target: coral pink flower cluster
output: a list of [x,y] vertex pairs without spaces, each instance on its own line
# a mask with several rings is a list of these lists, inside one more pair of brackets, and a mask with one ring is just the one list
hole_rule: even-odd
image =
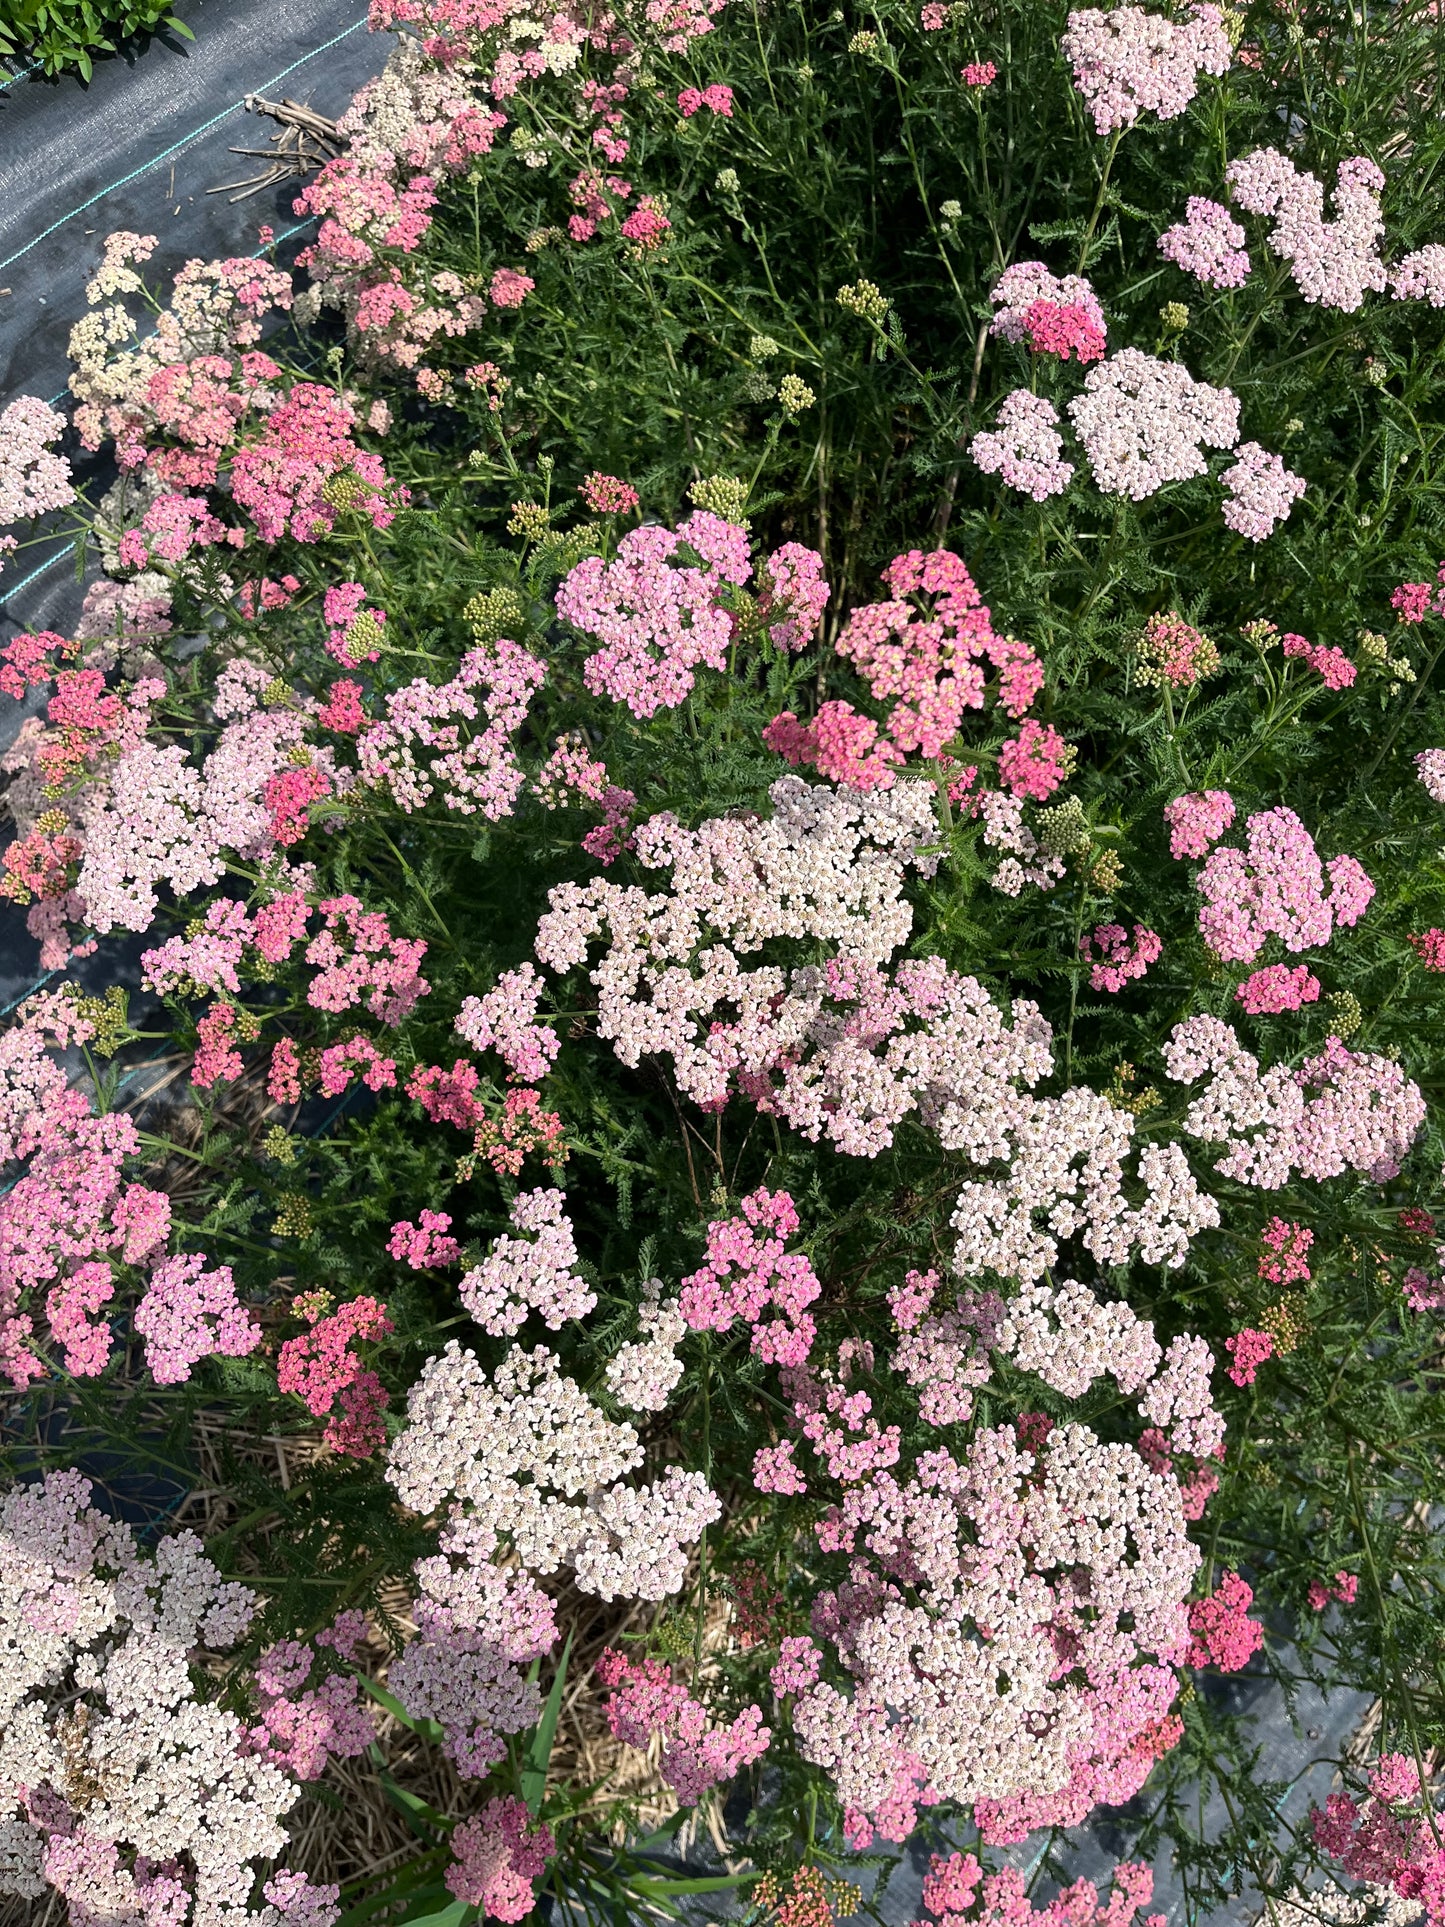
[[1356,667],[1340,648],[1316,645],[1299,635],[1287,633],[1281,637],[1282,651],[1287,658],[1302,659],[1310,669],[1319,675],[1327,687],[1333,690],[1349,688],[1354,684],[1357,674]]
[[1222,77],[1230,66],[1231,52],[1223,9],[1207,0],[1197,0],[1177,22],[1134,5],[1117,6],[1106,12],[1094,8],[1071,12],[1060,46],[1100,137],[1132,126],[1142,112],[1154,112],[1162,121],[1178,117],[1195,97],[1199,73]]
[[1275,1014],[1300,1010],[1305,1004],[1319,1001],[1321,983],[1306,966],[1271,965],[1256,971],[1235,989],[1236,998],[1250,1015]]
[[1272,935],[1290,952],[1328,943],[1335,928],[1352,926],[1362,917],[1375,893],[1374,884],[1354,857],[1340,854],[1322,865],[1310,834],[1294,811],[1282,806],[1250,816],[1246,825],[1247,848],[1243,851],[1227,846],[1215,847],[1195,879],[1195,888],[1203,899],[1198,926],[1206,944],[1223,960],[1252,963]]
[[1417,1764],[1405,1754],[1382,1754],[1369,1776],[1363,1801],[1343,1792],[1329,1795],[1323,1810],[1312,1807],[1310,1817],[1316,1846],[1338,1860],[1346,1877],[1393,1889],[1394,1893],[1422,1908],[1431,1925],[1445,1918],[1445,1854],[1434,1827],[1431,1794],[1422,1784]]
[[333,1314],[323,1316],[315,1303],[299,1297],[292,1306],[308,1323],[310,1330],[282,1344],[277,1367],[278,1389],[300,1396],[313,1416],[330,1416],[322,1440],[344,1456],[367,1457],[386,1440],[383,1414],[388,1396],[376,1373],[364,1368],[351,1346],[358,1341],[376,1341],[394,1330],[385,1306],[373,1298],[363,1295],[344,1304]]
[[1228,1375],[1235,1385],[1242,1388],[1254,1383],[1258,1367],[1274,1355],[1275,1347],[1272,1333],[1255,1328],[1247,1328],[1225,1340],[1225,1347],[1232,1361],[1228,1369]]
[[1222,1672],[1240,1672],[1263,1644],[1263,1629],[1246,1615],[1254,1597],[1252,1588],[1235,1572],[1226,1572],[1213,1594],[1192,1604],[1189,1609],[1190,1646],[1185,1663],[1195,1667],[1210,1665]]
[[1068,275],[1059,281],[1041,261],[1014,263],[1005,269],[989,293],[996,312],[989,332],[1005,340],[1027,344],[1034,352],[1053,355],[1066,362],[1073,354],[1081,364],[1101,358],[1106,347],[1106,325],[1102,309],[1091,284],[1081,275]]
[[1174,799],[1164,807],[1163,815],[1170,829],[1170,854],[1174,859],[1203,857],[1233,823],[1236,811],[1231,795],[1226,791],[1189,792]]

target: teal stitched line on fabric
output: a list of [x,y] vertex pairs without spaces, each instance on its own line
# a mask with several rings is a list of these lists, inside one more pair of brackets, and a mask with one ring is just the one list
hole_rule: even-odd
[[[77,215],[94,206],[120,187],[138,178],[180,151],[233,115],[243,111],[243,104],[238,102],[196,128],[142,166],[113,181],[46,228],[23,247],[0,261],[0,272],[7,268]],[[366,26],[366,20],[360,20],[260,84],[261,89],[268,88],[306,63]]]

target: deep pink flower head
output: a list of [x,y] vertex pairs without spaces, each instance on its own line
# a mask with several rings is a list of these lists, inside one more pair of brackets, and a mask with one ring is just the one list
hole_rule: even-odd
[[997,67],[992,61],[970,63],[963,68],[960,76],[965,85],[973,89],[984,89],[991,85],[997,76]]
[[1170,827],[1170,853],[1175,859],[1203,857],[1234,822],[1235,806],[1229,793],[1224,791],[1185,793],[1165,806],[1163,814]]
[[1034,718],[1025,718],[1017,738],[1006,741],[999,750],[998,771],[1001,782],[1017,797],[1044,801],[1065,781],[1074,766],[1075,753],[1052,726],[1041,724]]
[[1254,1383],[1258,1366],[1274,1355],[1274,1341],[1272,1333],[1253,1328],[1246,1328],[1224,1342],[1233,1362],[1228,1369],[1228,1375],[1236,1386],[1243,1387]]
[[1252,1588],[1235,1572],[1226,1572],[1212,1596],[1194,1603],[1189,1610],[1189,1624],[1192,1637],[1186,1663],[1192,1666],[1212,1665],[1222,1672],[1240,1672],[1263,1643],[1263,1629],[1245,1615],[1254,1598]]
[[1156,933],[1137,923],[1134,927],[1132,940],[1124,927],[1116,924],[1098,925],[1091,935],[1080,939],[1081,952],[1093,965],[1090,977],[1091,989],[1113,993],[1119,992],[1128,981],[1143,978],[1149,966],[1162,954],[1162,941]]
[[1237,987],[1235,997],[1251,1015],[1284,1013],[1299,1010],[1304,1004],[1318,1001],[1321,987],[1318,979],[1304,966],[1272,965],[1257,971]]

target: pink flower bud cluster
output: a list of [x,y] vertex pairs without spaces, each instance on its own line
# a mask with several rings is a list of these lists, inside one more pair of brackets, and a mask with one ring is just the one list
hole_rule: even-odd
[[[955,1853],[950,1856],[933,1855],[923,1883],[923,1905],[942,1927],[1137,1927],[1139,1910],[1149,1902],[1153,1892],[1153,1873],[1141,1863],[1119,1862],[1113,1870],[1113,1886],[1108,1905],[1103,1904],[1096,1884],[1084,1878],[1065,1886],[1055,1900],[1036,1908],[1028,1893],[1024,1872],[1011,1866],[987,1875],[974,1855]],[[1166,1927],[1166,1916],[1151,1913],[1141,1927]],[[914,1922],[911,1927],[932,1927],[932,1923]]]
[[462,1003],[453,1028],[476,1052],[494,1048],[507,1064],[510,1081],[537,1083],[548,1074],[560,1048],[554,1031],[534,1021],[544,985],[534,966],[526,961],[515,970],[504,972],[493,989],[480,998],[469,995]]
[[513,1226],[523,1237],[500,1236],[482,1262],[464,1271],[458,1295],[480,1327],[494,1337],[512,1337],[522,1326],[530,1310],[536,1310],[550,1330],[558,1331],[567,1320],[584,1317],[597,1303],[596,1295],[574,1271],[578,1255],[562,1192],[552,1188],[520,1193],[510,1209]]
[[481,1909],[483,1916],[513,1923],[520,1922],[532,1912],[535,1902],[535,1884],[556,1852],[556,1839],[546,1825],[531,1826],[527,1807],[512,1795],[489,1799],[480,1813],[460,1823],[453,1831],[450,1844],[454,1858],[445,1875],[446,1885],[458,1900]]
[[658,1659],[634,1661],[609,1648],[597,1663],[597,1678],[609,1691],[607,1718],[612,1735],[635,1747],[648,1747],[658,1735],[663,1743],[659,1769],[665,1782],[674,1788],[682,1805],[694,1805],[710,1787],[732,1780],[740,1770],[765,1756],[772,1731],[762,1724],[761,1708],[750,1704],[728,1726],[709,1726],[706,1708],[672,1679],[671,1669]]
[[[420,810],[436,794],[450,811],[497,820],[513,813],[525,779],[512,740],[526,721],[531,695],[545,681],[545,665],[515,642],[502,638],[467,651],[451,681],[435,686],[421,677],[386,696],[386,719],[372,722],[358,739],[358,763],[363,780],[386,791],[405,814]],[[467,729],[483,716],[482,729]],[[422,762],[418,749],[432,753]]]
[[1020,387],[1006,396],[999,409],[994,430],[976,434],[968,450],[975,464],[985,474],[999,474],[1006,486],[1019,490],[1039,503],[1065,490],[1075,472],[1073,464],[1063,459],[1063,441],[1057,430],[1059,418],[1056,408],[1046,399]]
[[1204,901],[1199,913],[1199,929],[1207,945],[1223,960],[1252,963],[1273,935],[1291,952],[1328,943],[1335,927],[1350,927],[1360,919],[1375,893],[1373,883],[1354,857],[1342,854],[1322,865],[1311,836],[1295,812],[1283,806],[1249,816],[1246,826],[1247,850],[1216,847],[1195,877],[1195,887]]
[[1193,1082],[1207,1074],[1209,1081],[1187,1110],[1183,1127],[1186,1135],[1227,1148],[1214,1168],[1228,1177],[1269,1190],[1281,1187],[1295,1170],[1313,1181],[1353,1170],[1381,1183],[1396,1175],[1426,1116],[1426,1106],[1418,1086],[1390,1059],[1351,1051],[1333,1036],[1322,1053],[1294,1072],[1279,1064],[1263,1072],[1257,1059],[1242,1046],[1232,1028],[1203,1013],[1176,1025],[1163,1052],[1167,1074],[1176,1082]]
[[704,511],[697,511],[673,532],[651,525],[624,534],[613,562],[587,556],[570,571],[556,593],[557,610],[575,629],[602,645],[587,658],[583,673],[588,689],[625,705],[640,719],[678,705],[692,691],[698,667],[724,668],[734,620],[720,599],[724,584],[743,586],[753,574],[745,530]]
[[1163,814],[1170,828],[1170,854],[1175,859],[1204,857],[1235,820],[1235,806],[1228,792],[1223,791],[1192,792],[1178,797],[1165,806]]
[[63,434],[67,423],[39,397],[19,395],[0,412],[0,525],[19,523],[67,507],[75,498],[69,461],[49,451]]
[[337,1889],[313,1888],[300,1874],[276,1874],[265,1891],[282,1910],[245,1911],[259,1862],[277,1859],[290,1844],[281,1820],[299,1797],[296,1781],[250,1747],[244,1722],[213,1699],[198,1699],[191,1649],[225,1652],[243,1637],[256,1611],[248,1588],[222,1580],[191,1531],[174,1532],[143,1553],[130,1530],[93,1507],[91,1482],[72,1470],[14,1489],[0,1501],[0,1636],[7,1658],[0,1686],[0,1803],[8,1885],[38,1901],[52,1887],[68,1902],[72,1919],[99,1921],[255,1920],[258,1927],[333,1927]]
[[1222,8],[1205,0],[1196,0],[1179,22],[1134,5],[1116,6],[1107,12],[1094,8],[1070,12],[1060,48],[1073,69],[1073,79],[1101,137],[1132,126],[1142,112],[1154,112],[1162,121],[1178,117],[1196,96],[1199,73],[1222,77],[1230,65],[1231,51]]
[[1227,290],[1242,286],[1250,271],[1244,230],[1230,216],[1226,207],[1205,197],[1190,196],[1186,204],[1186,221],[1168,228],[1159,238],[1159,246],[1166,258],[1206,286]]
[[1366,292],[1386,289],[1386,271],[1378,250],[1384,227],[1380,199],[1386,177],[1372,161],[1358,156],[1339,163],[1334,199],[1337,218],[1331,223],[1324,220],[1324,188],[1315,175],[1299,171],[1288,157],[1272,149],[1259,149],[1230,163],[1225,172],[1236,202],[1251,213],[1272,219],[1269,244],[1275,254],[1290,263],[1294,281],[1305,301],[1352,313],[1360,307]]
[[799,1366],[807,1361],[817,1326],[806,1310],[822,1289],[805,1254],[785,1251],[786,1242],[798,1232],[799,1220],[790,1195],[759,1190],[742,1201],[742,1216],[709,1223],[705,1267],[683,1279],[677,1308],[691,1329],[727,1332],[737,1317],[752,1327],[751,1350],[774,1365]]
[[327,627],[326,650],[338,661],[350,669],[379,659],[379,633],[387,620],[385,610],[365,608],[366,590],[361,583],[346,582],[327,587],[323,600],[323,619]]
[[368,1457],[385,1439],[384,1411],[388,1397],[377,1375],[364,1367],[351,1348],[356,1341],[381,1339],[394,1329],[385,1306],[372,1297],[362,1296],[343,1304],[332,1316],[320,1316],[315,1307],[296,1304],[312,1329],[282,1345],[278,1361],[278,1390],[300,1396],[314,1417],[330,1416],[322,1441],[345,1456]]
[[585,478],[579,489],[589,509],[596,514],[615,514],[626,513],[641,506],[639,493],[632,485],[616,477],[594,471]]
[[1080,949],[1085,959],[1091,962],[1090,985],[1093,990],[1117,993],[1130,981],[1142,978],[1150,965],[1162,954],[1162,941],[1156,933],[1140,925],[1135,924],[1132,939],[1122,924],[1097,925],[1091,936],[1080,938]]

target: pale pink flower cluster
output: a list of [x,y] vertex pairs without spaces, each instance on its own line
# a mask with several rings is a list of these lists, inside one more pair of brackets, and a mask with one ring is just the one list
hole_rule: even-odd
[[1164,807],[1163,815],[1170,829],[1170,854],[1174,859],[1204,857],[1234,821],[1236,811],[1232,798],[1227,791],[1189,792],[1175,798]]
[[689,1327],[675,1300],[663,1302],[661,1279],[644,1280],[637,1316],[638,1328],[647,1335],[643,1340],[623,1346],[608,1363],[604,1376],[611,1395],[622,1407],[635,1412],[658,1412],[664,1410],[685,1369],[676,1352]]
[[1252,963],[1272,935],[1291,953],[1329,942],[1335,926],[1350,927],[1363,915],[1375,893],[1373,883],[1355,858],[1342,854],[1322,865],[1311,836],[1295,812],[1283,806],[1251,815],[1246,824],[1247,850],[1223,846],[1214,849],[1193,881],[1203,901],[1198,924],[1205,943],[1223,960]]
[[524,1920],[532,1911],[535,1901],[534,1882],[541,1877],[556,1848],[555,1838],[546,1825],[531,1826],[527,1806],[513,1796],[490,1798],[481,1812],[455,1827],[450,1844],[454,1858],[446,1873],[446,1886],[459,1901],[479,1907],[485,1917],[513,1923]]
[[528,1353],[514,1345],[490,1382],[475,1357],[452,1342],[428,1362],[408,1398],[408,1424],[391,1448],[387,1476],[405,1505],[428,1514],[448,1495],[463,1509],[469,1556],[490,1561],[503,1533],[526,1571],[544,1575],[570,1564],[580,1589],[608,1599],[622,1597],[662,1598],[680,1589],[686,1570],[686,1550],[721,1510],[702,1476],[671,1465],[660,1481],[634,1489],[622,1484],[623,1475],[641,1465],[643,1455],[633,1426],[608,1420],[542,1346]]
[[48,1884],[66,1898],[73,1920],[185,1922],[188,1927],[332,1927],[336,1891],[311,1888],[301,1875],[276,1875],[267,1887],[268,1905],[249,1907],[257,1862],[281,1855],[290,1843],[281,1822],[300,1790],[276,1765],[249,1752],[244,1725],[235,1715],[197,1697],[189,1656],[193,1647],[224,1651],[242,1638],[256,1611],[248,1588],[223,1581],[190,1531],[165,1536],[144,1555],[131,1532],[92,1507],[90,1481],[68,1470],[16,1488],[0,1501],[0,1640],[7,1660],[0,1678],[0,1800],[10,1889],[39,1898]]
[[1250,271],[1244,231],[1221,204],[1201,196],[1190,196],[1186,204],[1186,221],[1168,228],[1160,237],[1158,245],[1166,258],[1205,285],[1227,290],[1242,286]]
[[761,1708],[754,1704],[744,1709],[729,1725],[709,1727],[706,1708],[672,1678],[671,1669],[659,1659],[630,1660],[623,1654],[607,1648],[595,1668],[600,1684],[610,1689],[607,1710],[610,1732],[633,1747],[648,1747],[659,1735],[664,1742],[658,1770],[684,1806],[695,1804],[710,1787],[733,1780],[742,1768],[764,1757],[772,1731],[762,1724]]
[[549,757],[530,782],[531,790],[549,811],[580,802],[598,803],[607,793],[608,778],[605,764],[591,755],[584,732],[578,730],[559,737]]
[[454,1023],[454,1029],[476,1052],[494,1048],[507,1064],[510,1080],[536,1084],[548,1074],[560,1047],[554,1031],[534,1021],[544,985],[534,966],[526,961],[516,969],[502,974],[493,990],[480,997],[470,996],[464,999]]
[[705,1266],[682,1280],[677,1310],[691,1329],[727,1332],[737,1317],[752,1327],[751,1351],[773,1364],[796,1367],[806,1363],[816,1332],[816,1323],[806,1310],[822,1289],[805,1254],[784,1249],[800,1226],[791,1196],[761,1189],[742,1200],[742,1216],[709,1223]]
[[[515,642],[502,638],[466,651],[452,680],[437,686],[420,677],[386,696],[386,718],[369,724],[357,741],[358,762],[363,781],[385,790],[406,815],[421,809],[437,794],[449,810],[495,820],[512,814],[525,779],[512,740],[526,720],[530,698],[545,679],[545,665]],[[430,753],[424,763],[417,751]],[[484,716],[484,726],[470,729]]]
[[672,532],[650,524],[625,534],[612,561],[587,556],[571,570],[556,592],[556,607],[566,622],[601,645],[585,662],[583,674],[588,690],[625,704],[641,719],[682,702],[693,688],[698,667],[724,668],[734,620],[718,599],[724,583],[742,586],[753,574],[745,530],[705,511],[697,511]]
[[991,1381],[993,1374],[988,1352],[1003,1316],[1003,1301],[997,1293],[960,1293],[954,1308],[935,1309],[934,1301],[941,1282],[936,1270],[923,1274],[911,1269],[902,1285],[889,1289],[889,1304],[899,1336],[890,1363],[919,1394],[919,1416],[933,1426],[967,1423],[974,1411],[974,1392]]
[[0,411],[0,525],[19,523],[66,507],[75,500],[69,461],[50,451],[50,445],[59,440],[66,427],[64,419],[39,398],[21,394]]
[[1254,543],[1265,539],[1289,515],[1294,502],[1306,493],[1307,485],[1303,477],[1286,468],[1281,457],[1253,441],[1240,443],[1235,451],[1236,459],[1219,477],[1228,497],[1221,510],[1224,524]]
[[1390,290],[1396,300],[1423,299],[1435,308],[1445,307],[1445,245],[1430,244],[1403,257],[1389,272]]
[[1445,806],[1445,749],[1434,748],[1418,752],[1414,758],[1418,778],[1432,801]]
[[1324,187],[1314,174],[1299,171],[1288,157],[1272,149],[1259,149],[1230,163],[1225,173],[1238,205],[1273,221],[1268,242],[1273,252],[1290,263],[1293,279],[1305,301],[1348,312],[1357,311],[1367,291],[1384,291],[1387,274],[1378,247],[1385,228],[1380,203],[1386,177],[1372,161],[1359,156],[1342,161],[1337,169],[1334,222],[1324,220]]
[[1233,448],[1238,436],[1240,402],[1231,391],[1194,380],[1179,362],[1164,361],[1135,348],[1123,348],[1086,375],[1083,393],[1070,400],[1067,411],[1083,443],[1098,487],[1105,493],[1125,494],[1137,501],[1153,495],[1167,483],[1189,479],[1208,471],[1200,447]]
[[822,1680],[799,1696],[793,1717],[803,1756],[828,1771],[849,1816],[850,1840],[865,1845],[875,1825],[888,1839],[908,1837],[920,1798],[972,1802],[986,1840],[1011,1841],[1038,1824],[1072,1824],[1097,1802],[1126,1800],[1142,1783],[1177,1684],[1172,1668],[1188,1645],[1185,1603],[1200,1556],[1187,1537],[1177,1481],[1153,1472],[1130,1445],[1101,1443],[1086,1426],[1056,1427],[1036,1451],[1021,1450],[1011,1427],[977,1432],[962,1459],[941,1448],[924,1453],[906,1482],[881,1469],[845,1491],[816,1527],[821,1547],[851,1557],[848,1581],[814,1601],[813,1632],[831,1640],[854,1685],[850,1696]]
[[1024,388],[1012,391],[1001,404],[994,429],[974,436],[969,452],[976,466],[986,474],[1000,474],[1003,482],[1041,502],[1063,491],[1073,476],[1075,466],[1062,458],[1063,442],[1056,428],[1060,417],[1052,403]]
[[1177,1024],[1163,1053],[1168,1076],[1176,1082],[1191,1083],[1207,1074],[1209,1081],[1187,1110],[1182,1129],[1191,1137],[1227,1147],[1215,1170],[1261,1189],[1278,1189],[1295,1170],[1316,1181],[1352,1170],[1381,1183],[1396,1175],[1426,1116],[1420,1088],[1390,1059],[1348,1049],[1333,1036],[1322,1053],[1295,1072],[1280,1064],[1262,1072],[1258,1059],[1241,1045],[1232,1027],[1203,1013]]
[[[1137,1175],[1146,1195],[1135,1207],[1124,1190],[1124,1160],[1131,1154],[1136,1127],[1132,1116],[1085,1086],[1074,1086],[1058,1097],[1039,1099],[1005,1089],[988,1110],[951,1121],[938,1133],[946,1148],[963,1148],[976,1162],[1006,1161],[1007,1175],[968,1181],[961,1187],[951,1222],[958,1234],[953,1264],[963,1277],[989,1272],[1030,1284],[1058,1260],[1058,1238],[1077,1237],[1101,1266],[1129,1263],[1136,1252],[1147,1263],[1177,1267],[1184,1262],[1192,1236],[1219,1223],[1218,1207],[1196,1184],[1178,1143],[1149,1143],[1137,1152]],[[1046,1025],[1043,1040],[1045,1063],[1051,1062]]]
[[575,1273],[578,1254],[562,1193],[554,1188],[521,1193],[511,1207],[512,1224],[522,1237],[500,1236],[482,1261],[463,1272],[458,1295],[477,1323],[493,1337],[512,1336],[520,1329],[530,1310],[536,1310],[550,1330],[559,1331],[565,1321],[585,1316],[597,1303],[596,1296]]
[[1023,822],[1024,806],[1023,798],[998,791],[969,792],[983,821],[983,843],[1004,853],[992,876],[992,885],[1006,895],[1017,898],[1025,887],[1032,886],[1047,891],[1067,873],[1064,858],[1045,850],[1032,830]]
[[1091,935],[1080,938],[1081,954],[1091,963],[1090,986],[1096,991],[1115,993],[1121,991],[1126,983],[1144,977],[1149,966],[1162,954],[1162,941],[1154,931],[1135,924],[1132,939],[1124,926],[1115,924],[1097,925]]
[[1232,54],[1222,8],[1205,0],[1196,0],[1179,23],[1134,5],[1117,6],[1106,12],[1095,8],[1071,12],[1060,46],[1100,137],[1132,126],[1141,112],[1154,112],[1162,121],[1178,117],[1195,97],[1199,73],[1220,77],[1227,72]]

